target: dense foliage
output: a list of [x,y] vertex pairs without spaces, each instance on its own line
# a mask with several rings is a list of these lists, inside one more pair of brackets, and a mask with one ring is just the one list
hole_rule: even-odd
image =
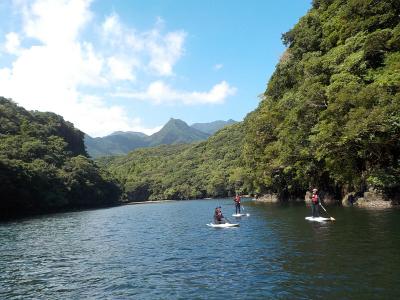
[[384,0],[314,0],[312,9],[288,32],[283,35],[283,41],[287,48],[280,60],[263,96],[259,107],[246,118],[246,141],[244,152],[246,167],[252,171],[252,181],[258,192],[273,191],[284,197],[302,195],[310,185],[317,186],[338,196],[350,191],[363,192],[369,187],[380,190],[393,197],[400,192],[400,25],[400,1]]
[[0,196],[0,217],[23,214],[37,213],[47,211],[55,211],[68,208],[74,208],[89,207],[112,204],[119,200],[120,189],[108,174],[87,157],[83,141],[83,133],[75,129],[72,124],[66,122],[59,116],[52,113],[30,112],[18,106],[10,100],[0,97]]
[[111,173],[121,181],[125,188],[127,198],[134,201],[168,199],[189,199],[207,197],[218,197],[231,195],[246,188],[246,175],[241,167],[241,152],[244,133],[242,124],[238,123],[224,128],[211,137],[207,141],[191,144],[167,145],[151,148],[135,150],[126,156],[111,158],[104,158],[99,162],[106,166]]
[[400,2],[385,0],[315,0],[311,9],[282,39],[287,48],[267,86],[258,108],[247,116],[244,122],[223,129],[204,142],[190,145],[165,146],[132,152],[126,157],[102,160],[125,186],[128,198],[134,200],[226,196],[235,192],[258,193],[276,193],[282,199],[303,197],[306,190],[314,185],[338,198],[349,192],[363,192],[370,188],[380,190],[391,198],[400,197]]
[[131,199],[144,199],[187,198],[228,195],[236,191],[262,193],[270,192],[277,193],[281,198],[302,197],[309,186],[316,186],[339,197],[350,191],[363,192],[369,187],[384,191],[390,198],[400,194],[400,86],[400,48],[399,1],[351,0],[314,0],[312,9],[288,32],[283,35],[283,41],[287,48],[280,60],[257,109],[248,115],[243,123],[226,128],[210,138],[207,142],[191,145],[167,146],[133,152],[127,157],[104,161],[110,169],[124,184]]

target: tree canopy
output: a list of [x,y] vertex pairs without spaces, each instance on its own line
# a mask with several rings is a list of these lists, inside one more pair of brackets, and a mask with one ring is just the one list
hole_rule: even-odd
[[241,122],[224,128],[211,137],[207,141],[190,144],[164,145],[152,148],[140,149],[134,151],[125,156],[100,159],[99,163],[107,168],[124,186],[127,199],[136,201],[168,199],[190,199],[208,197],[218,197],[231,195],[240,190],[246,189],[245,175],[241,166],[241,151],[243,144],[244,131]]
[[83,133],[73,127],[71,123],[64,121],[62,117],[52,113],[30,112],[16,105],[13,101],[0,97],[0,196],[0,217],[60,210],[71,208],[91,207],[114,204],[118,201],[121,191],[119,187],[106,171],[100,168],[91,160],[87,156],[83,141]]
[[400,73],[400,1],[352,0],[348,1],[330,0],[313,1],[313,8],[288,32],[282,35],[282,39],[287,48],[269,82],[259,107],[246,118],[246,143],[244,156],[247,167],[256,173],[254,184],[258,189],[274,191],[283,196],[301,194],[312,184],[339,195],[349,191],[363,191],[368,187],[378,188],[388,194],[399,193],[400,177],[399,159],[400,149],[400,97],[399,93]]
[[[400,2],[387,0],[314,0],[312,8],[291,30],[282,35],[282,41],[287,47],[266,87],[258,107],[242,121],[218,131],[206,141],[189,144],[166,145],[134,151],[125,156],[104,158],[97,161],[122,183],[127,200],[184,199],[227,196],[238,193],[275,193],[282,199],[303,196],[310,186],[317,186],[339,198],[349,192],[362,192],[369,188],[378,189],[393,199],[400,196]],[[1,201],[2,208],[13,209],[24,208],[85,206],[114,201],[120,192],[110,175],[87,158],[82,140],[83,134],[56,114],[28,112],[2,97],[0,103],[0,178],[2,182],[0,193],[8,196]],[[170,140],[160,133],[160,143]]]
[[248,114],[243,122],[219,131],[205,142],[192,145],[165,146],[133,152],[126,157],[117,158],[102,162],[125,184],[129,197],[138,199],[187,198],[230,195],[237,191],[252,193],[276,193],[282,199],[293,197],[303,197],[310,186],[317,186],[339,198],[350,191],[362,192],[371,187],[382,191],[390,197],[400,196],[400,86],[400,2],[385,0],[315,0],[311,9],[291,30],[282,35],[282,41],[287,47],[280,59],[256,110]]

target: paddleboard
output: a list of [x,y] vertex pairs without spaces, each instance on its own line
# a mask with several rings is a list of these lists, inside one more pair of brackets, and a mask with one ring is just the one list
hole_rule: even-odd
[[207,225],[207,226],[215,228],[226,228],[235,227],[239,227],[239,224],[235,223],[230,223],[218,224],[210,223],[208,224]]
[[233,217],[239,217],[246,216],[250,216],[250,214],[248,213],[242,213],[238,214],[232,214]]
[[309,221],[320,222],[330,221],[331,220],[330,218],[322,217],[313,217],[309,216],[311,217],[305,217],[305,219]]

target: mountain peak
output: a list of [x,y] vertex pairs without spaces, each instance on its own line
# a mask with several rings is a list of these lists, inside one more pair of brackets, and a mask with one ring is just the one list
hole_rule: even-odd
[[170,118],[168,122],[163,126],[161,130],[149,136],[139,132],[127,131],[128,132],[120,131],[114,132],[106,137],[100,138],[92,138],[88,136],[85,136],[85,141],[89,154],[93,157],[108,155],[116,155],[125,154],[137,148],[155,146],[163,144],[177,144],[190,143],[205,140],[216,131],[236,121],[231,120],[225,121],[216,121],[209,123],[198,123],[190,126],[182,120],[173,118]]
[[171,118],[170,119],[163,127],[160,131],[164,129],[164,128],[168,128],[173,126],[181,128],[189,128],[189,125],[185,122],[183,120]]
[[160,131],[150,136],[152,140],[151,145],[170,144],[190,143],[195,141],[204,140],[208,138],[209,134],[200,131],[196,129],[191,127],[185,122],[179,119],[171,118],[163,127]]

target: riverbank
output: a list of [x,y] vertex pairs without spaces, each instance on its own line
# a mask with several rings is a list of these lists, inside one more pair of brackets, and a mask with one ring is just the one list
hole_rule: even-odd
[[[121,204],[123,205],[131,205],[144,204],[159,203],[170,202],[185,201],[202,200],[206,200],[225,199],[233,199],[233,197],[227,196],[226,197],[214,198],[209,197],[205,198],[193,199],[176,199],[156,200],[151,200],[141,201],[137,201],[125,202]],[[243,199],[249,199],[253,198],[249,195],[244,195],[240,197]]]
[[[394,205],[393,201],[385,199],[383,195],[378,193],[374,191],[368,191],[370,192],[365,192],[363,197],[357,198],[352,201],[354,202],[349,202],[349,195],[347,195],[341,200],[334,199],[330,196],[325,199],[323,197],[321,202],[325,205],[339,205],[343,207],[355,207],[371,209],[381,209],[396,208],[400,205]],[[277,194],[267,194],[251,199],[254,201],[264,203],[277,203],[281,202]],[[308,192],[303,199],[296,198],[288,200],[288,202],[297,203],[305,202],[306,204],[311,202]]]
[[124,205],[132,205],[145,204],[149,204],[153,203],[153,204],[157,203],[172,202],[181,201],[179,200],[155,200],[153,201],[137,201],[124,203]]

